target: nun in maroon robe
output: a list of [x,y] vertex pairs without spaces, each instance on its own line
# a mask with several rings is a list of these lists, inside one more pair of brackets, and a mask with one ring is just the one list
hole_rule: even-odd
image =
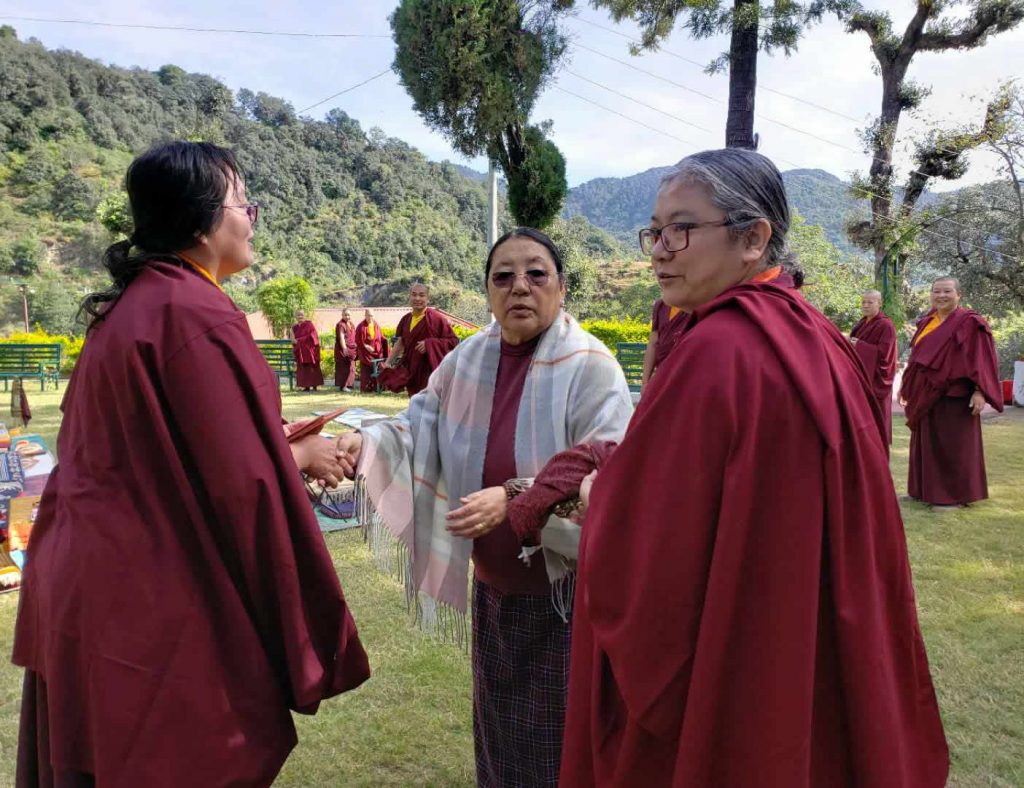
[[[848,340],[781,277],[752,282],[748,270],[782,256],[789,215],[782,179],[774,165],[754,151],[732,149],[694,154],[661,187],[647,246],[666,297],[691,311],[678,345],[649,385],[623,440],[600,469],[590,494],[581,543],[561,781],[562,786],[755,786],[785,788],[848,786],[940,788],[948,773],[948,753],[917,619],[903,526],[871,389]],[[682,229],[669,223],[686,216]]]
[[881,409],[886,443],[892,445],[892,391],[898,360],[898,347],[895,327],[890,318],[881,311],[881,295],[873,290],[863,295],[862,306],[866,314],[855,326],[850,334],[855,349],[863,364],[873,391]]
[[335,332],[335,385],[343,390],[351,390],[355,377],[356,343],[356,330],[346,309],[342,318],[336,325]]
[[315,389],[324,384],[324,380],[321,365],[321,349],[319,335],[313,322],[304,318],[304,314],[299,312],[297,322],[291,329],[294,356],[296,363],[296,385],[304,390]]
[[356,356],[359,362],[360,374],[360,391],[364,393],[377,391],[377,382],[373,375],[373,361],[386,357],[385,340],[380,326],[374,318],[371,310],[366,309],[364,320],[356,326],[355,337]]
[[[396,392],[405,389],[410,397],[425,389],[431,373],[440,365],[442,360],[458,343],[458,339],[447,320],[436,310],[427,306],[427,289],[421,284],[416,284],[411,291],[410,298],[413,303],[413,311],[402,317],[396,331],[396,341],[392,351],[393,356],[402,355],[399,368],[382,370],[380,383]],[[421,298],[423,303],[417,303],[416,298]]]
[[[131,240],[112,246],[106,258],[116,286],[85,301],[95,319],[65,394],[57,464],[49,478],[34,527],[16,626],[13,661],[26,669],[18,759],[17,786],[87,785],[159,788],[175,786],[270,786],[297,739],[290,711],[314,713],[322,700],[362,684],[369,675],[367,660],[309,501],[283,430],[277,381],[252,340],[244,315],[221,290],[217,278],[245,268],[251,260],[251,217],[227,209],[246,202],[240,181],[229,187],[214,228],[195,219],[235,162],[230,153],[205,142],[161,145],[133,162],[127,181],[136,231]],[[173,250],[198,239],[196,256]],[[208,252],[205,239],[214,237],[221,252]],[[200,194],[176,195],[174,186]]]
[[[988,497],[980,412],[986,402],[1000,412],[1004,408],[998,370],[998,359],[990,327],[982,316],[972,310],[960,307],[957,293],[956,304],[943,319],[941,306],[933,309],[919,320],[900,393],[911,432],[909,464],[908,493],[913,498],[938,506],[965,505]],[[933,289],[956,280],[937,280]]]

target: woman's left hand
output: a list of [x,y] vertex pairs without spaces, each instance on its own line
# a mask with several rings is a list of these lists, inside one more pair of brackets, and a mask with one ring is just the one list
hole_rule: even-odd
[[507,510],[507,496],[504,487],[490,487],[471,494],[460,499],[462,506],[454,510],[447,515],[448,524],[446,529],[453,535],[469,539],[479,538],[490,532],[506,518]]
[[979,391],[975,391],[970,400],[970,408],[973,416],[980,416],[986,404],[985,396]]

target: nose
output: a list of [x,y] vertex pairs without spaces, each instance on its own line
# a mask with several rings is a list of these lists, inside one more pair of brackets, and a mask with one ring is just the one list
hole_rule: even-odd
[[515,274],[511,290],[513,293],[526,294],[530,294],[529,280],[527,274],[524,273],[520,274]]

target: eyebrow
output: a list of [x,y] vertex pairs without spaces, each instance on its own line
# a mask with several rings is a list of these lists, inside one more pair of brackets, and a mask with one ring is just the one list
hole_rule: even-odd
[[[685,217],[691,220],[695,220],[697,215],[685,209],[683,210],[677,210],[669,215],[667,224],[675,222]],[[651,219],[651,223],[655,225],[658,221],[657,217],[652,215]]]

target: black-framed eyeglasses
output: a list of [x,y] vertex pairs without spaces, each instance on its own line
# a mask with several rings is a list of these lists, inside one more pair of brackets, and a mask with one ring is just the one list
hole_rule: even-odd
[[551,273],[543,269],[530,269],[522,274],[518,274],[512,271],[499,271],[491,274],[491,281],[494,286],[499,289],[512,289],[518,278],[523,277],[529,287],[541,287],[545,286],[551,277]]
[[259,203],[245,203],[247,204],[224,205],[225,208],[243,208],[252,226],[255,226],[257,222],[259,213]]
[[640,248],[645,255],[651,255],[659,237],[666,252],[676,252],[683,251],[688,248],[691,230],[703,227],[715,227],[728,226],[735,223],[727,218],[719,221],[671,223],[659,228],[644,228],[639,231]]

